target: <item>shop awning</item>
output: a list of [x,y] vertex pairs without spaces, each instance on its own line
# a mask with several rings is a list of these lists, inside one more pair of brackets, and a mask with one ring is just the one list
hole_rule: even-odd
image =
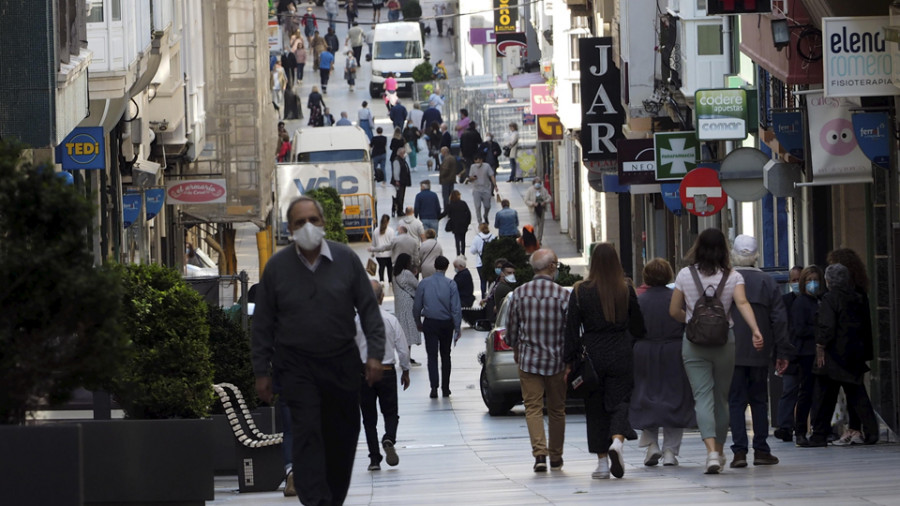
[[515,89],[523,89],[521,88],[529,89],[532,84],[546,84],[546,79],[539,73],[528,73],[524,74],[519,74],[513,75],[508,78],[508,84],[510,88]]
[[78,127],[91,127],[102,126],[104,130],[104,134],[108,134],[117,124],[122,117],[128,104],[129,99],[126,97],[120,97],[111,99],[93,99],[89,101],[89,116],[85,118],[79,123]]

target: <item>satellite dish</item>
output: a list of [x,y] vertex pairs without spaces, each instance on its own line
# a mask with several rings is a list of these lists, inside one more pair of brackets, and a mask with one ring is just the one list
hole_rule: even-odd
[[730,152],[722,162],[719,177],[722,187],[728,195],[737,201],[757,201],[766,195],[768,191],[764,185],[764,167],[770,161],[770,157],[756,148],[741,147]]

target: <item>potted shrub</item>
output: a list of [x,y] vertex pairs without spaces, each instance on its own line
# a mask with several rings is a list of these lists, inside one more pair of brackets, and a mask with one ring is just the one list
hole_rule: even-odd
[[85,451],[85,503],[158,503],[201,504],[214,498],[212,454],[212,420],[206,417],[213,398],[213,376],[208,339],[207,307],[201,296],[186,284],[178,271],[159,265],[129,265],[120,267],[123,283],[123,328],[133,343],[120,374],[112,381],[110,390],[126,414],[126,420],[96,421],[83,424]]
[[[28,414],[36,408],[52,406],[64,402],[78,385],[93,388],[105,384],[117,371],[128,341],[116,323],[120,312],[122,288],[116,271],[94,266],[89,237],[83,233],[90,226],[94,210],[89,200],[74,186],[66,183],[50,168],[35,167],[21,159],[22,145],[0,140],[0,279],[2,307],[0,314],[0,426],[0,454],[15,457],[0,460],[0,473],[4,478],[4,501],[10,504],[65,504],[80,496],[81,428],[76,425],[25,426]],[[48,488],[46,476],[60,477]]]
[[304,194],[318,201],[322,204],[325,215],[325,221],[326,239],[343,243],[348,243],[348,238],[343,225],[343,203],[336,189],[329,187],[324,187],[308,191]]

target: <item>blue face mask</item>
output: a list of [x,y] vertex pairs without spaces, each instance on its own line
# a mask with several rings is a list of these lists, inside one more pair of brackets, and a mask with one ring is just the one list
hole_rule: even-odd
[[501,275],[502,271],[502,269],[500,268],[495,268],[494,271],[497,276]]
[[796,295],[800,294],[799,293],[799,282],[792,282],[790,283],[789,284],[790,292]]
[[807,293],[813,295],[817,294],[817,293],[819,289],[819,282],[814,280],[806,283],[806,289]]

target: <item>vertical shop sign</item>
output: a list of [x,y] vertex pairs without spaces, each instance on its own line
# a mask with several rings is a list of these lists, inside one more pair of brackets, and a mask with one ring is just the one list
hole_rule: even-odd
[[582,121],[580,138],[584,161],[616,160],[617,156],[616,142],[622,135],[621,126],[624,121],[624,111],[621,103],[620,82],[620,72],[612,60],[611,55],[613,40],[609,37],[579,39]]
[[772,122],[775,136],[780,145],[792,156],[799,159],[805,159],[804,146],[804,135],[802,121],[802,112],[772,112]]
[[518,7],[517,0],[494,0],[493,4],[494,8],[494,31],[498,34],[505,32],[515,32],[518,18]]
[[813,185],[864,183],[872,183],[872,164],[859,147],[853,127],[850,108],[859,106],[846,98],[826,97],[820,92],[807,93],[807,104],[812,167],[813,171]]
[[889,130],[890,120],[887,112],[853,113],[852,120],[855,134],[860,147],[864,154],[874,163],[884,168],[888,168],[890,163],[890,145]]

